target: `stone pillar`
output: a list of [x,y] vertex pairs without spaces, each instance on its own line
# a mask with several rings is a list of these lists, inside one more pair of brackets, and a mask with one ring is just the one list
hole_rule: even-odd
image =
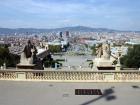
[[117,64],[115,68],[116,71],[120,71],[121,69],[121,65],[119,64]]
[[6,70],[6,63],[3,64],[3,69]]
[[79,65],[79,69],[82,69],[82,67],[83,66]]
[[1,66],[0,69],[3,70],[3,66]]
[[118,59],[115,70],[118,71],[122,70],[121,69],[120,58],[119,56]]
[[71,67],[71,66],[69,65],[68,67],[70,71]]
[[58,66],[56,62],[55,64],[55,69],[57,69],[57,65]]

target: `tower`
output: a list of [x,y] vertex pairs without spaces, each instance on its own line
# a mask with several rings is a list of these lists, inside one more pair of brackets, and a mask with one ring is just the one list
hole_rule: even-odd
[[62,38],[63,33],[61,31],[59,34],[60,38]]

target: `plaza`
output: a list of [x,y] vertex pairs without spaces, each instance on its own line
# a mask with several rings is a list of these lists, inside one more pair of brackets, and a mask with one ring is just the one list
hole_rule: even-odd
[[[86,83],[81,83],[53,82],[36,82],[38,81],[33,82],[25,81],[27,82],[13,81],[0,81],[0,105],[95,105],[139,105],[140,101],[139,99],[140,95],[140,83],[92,83],[84,82]],[[103,95],[75,95],[75,89],[99,89],[101,90]]]

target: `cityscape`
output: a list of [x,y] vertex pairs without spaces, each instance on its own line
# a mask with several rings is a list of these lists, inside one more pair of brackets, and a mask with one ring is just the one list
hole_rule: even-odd
[[94,104],[99,105],[103,104],[104,105],[139,105],[140,89],[140,33],[139,12],[140,1],[123,0],[125,1],[117,0],[86,0],[88,1],[80,0],[25,0],[6,0],[4,1],[0,1],[0,11],[1,15],[0,20],[0,94],[0,105],[39,105],[43,104],[50,105],[92,105]]

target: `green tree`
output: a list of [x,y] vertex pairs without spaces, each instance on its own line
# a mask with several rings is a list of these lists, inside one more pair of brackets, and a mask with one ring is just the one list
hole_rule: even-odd
[[61,45],[49,45],[49,48],[50,52],[55,53],[57,53],[63,51],[61,49]]
[[134,46],[128,49],[128,51],[127,55],[123,56],[121,59],[121,64],[125,66],[125,67],[134,68],[139,68],[140,66],[140,45],[134,45]]
[[94,45],[91,47],[92,53],[92,55],[96,55],[96,45]]
[[6,66],[11,67],[15,67],[18,62],[19,64],[19,59],[20,59],[19,55],[11,54],[9,51],[8,47],[6,46],[1,46],[0,49],[0,65],[1,67],[4,63],[5,61],[6,65]]

